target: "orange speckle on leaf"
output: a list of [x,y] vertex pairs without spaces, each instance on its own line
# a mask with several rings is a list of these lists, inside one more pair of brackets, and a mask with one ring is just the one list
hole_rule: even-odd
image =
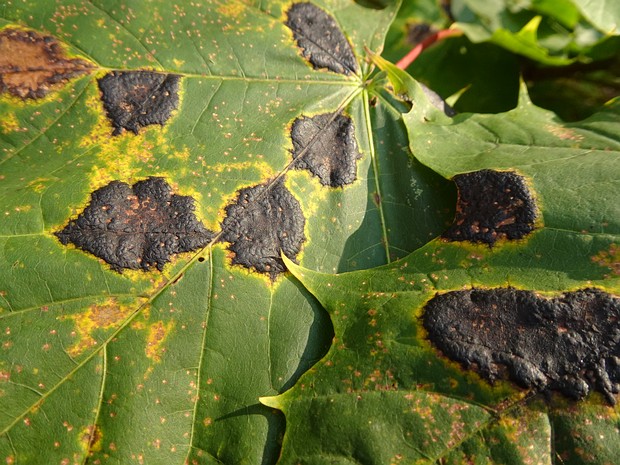
[[94,425],[90,425],[82,430],[80,437],[80,441],[81,449],[86,452],[99,452],[102,448],[102,442],[103,436],[102,432],[100,428]]
[[147,357],[157,362],[161,361],[161,358],[166,349],[163,346],[165,340],[168,336],[174,325],[175,324],[171,321],[165,324],[161,321],[159,321],[151,325],[150,324],[147,340],[147,345],[145,349]]
[[592,257],[592,261],[597,264],[610,270],[612,275],[616,276],[620,276],[620,248],[617,244],[612,244],[608,250],[604,250],[600,252],[596,255]]
[[132,308],[120,305],[114,298],[110,298],[105,302],[101,304],[95,304],[89,307],[85,312],[61,317],[61,319],[69,319],[74,321],[76,326],[74,333],[78,340],[67,352],[73,357],[78,356],[88,349],[96,345],[97,342],[93,335],[95,331],[103,329],[105,330],[113,328],[123,322],[132,312]]
[[562,126],[550,124],[546,124],[545,128],[548,132],[559,138],[563,140],[582,141],[584,136],[573,131],[568,128]]

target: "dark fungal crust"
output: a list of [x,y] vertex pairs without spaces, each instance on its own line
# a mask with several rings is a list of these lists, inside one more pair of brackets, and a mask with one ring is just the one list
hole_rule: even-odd
[[232,263],[269,275],[273,281],[279,274],[287,270],[281,258],[283,252],[290,260],[295,260],[302,247],[305,237],[304,233],[305,219],[299,203],[286,187],[281,179],[271,184],[266,183],[242,189],[238,193],[237,199],[226,207],[225,212],[226,216],[222,223],[221,240],[229,243],[228,249],[233,253]]
[[161,271],[172,255],[196,250],[208,244],[216,236],[201,224],[194,215],[194,200],[190,197],[173,194],[171,188],[163,178],[151,177],[130,186],[124,182],[114,181],[92,193],[90,203],[76,219],[70,221],[66,227],[55,234],[64,245],[72,243],[77,247],[102,259],[116,271],[120,272],[124,269],[137,269],[148,271],[154,266]]
[[315,69],[327,69],[340,74],[351,75],[358,71],[358,66],[352,48],[333,17],[320,8],[309,2],[300,2],[292,5],[287,12],[287,19],[285,23],[292,31],[295,40],[304,58],[310,62]]
[[66,82],[70,79],[91,72],[93,68],[92,63],[76,58],[68,58],[57,40],[53,36],[39,34],[38,32],[11,28],[6,28],[0,31],[0,94],[7,92],[23,99],[36,99],[44,97],[55,87]]
[[102,94],[102,99],[106,113],[114,128],[113,135],[119,135],[125,129],[137,134],[142,127],[155,124],[164,125],[178,106],[179,101],[178,92],[180,79],[180,75],[159,73],[148,71],[112,71],[97,81]]
[[517,290],[512,288],[454,291],[437,295],[427,303],[422,319],[430,341],[449,358],[462,364],[465,368],[474,370],[491,382],[501,378],[509,378],[522,387],[542,391],[556,390],[575,400],[582,399],[593,390],[600,391],[611,405],[616,403],[616,395],[620,390],[620,299],[598,289],[586,289],[567,293],[551,299],[541,297],[530,291]]
[[453,178],[458,188],[458,198],[455,218],[451,227],[443,233],[442,237],[451,241],[468,241],[478,243],[485,243],[491,246],[498,240],[503,239],[514,240],[523,238],[534,229],[537,216],[537,208],[523,177],[513,172],[503,172],[486,169],[479,171],[458,175]]
[[355,128],[351,118],[341,113],[328,113],[314,116],[297,118],[292,124],[291,137],[293,144],[292,155],[294,159],[293,166],[297,169],[306,169],[319,178],[322,185],[333,187],[341,187],[352,183],[356,180],[357,160],[361,158],[355,137]]

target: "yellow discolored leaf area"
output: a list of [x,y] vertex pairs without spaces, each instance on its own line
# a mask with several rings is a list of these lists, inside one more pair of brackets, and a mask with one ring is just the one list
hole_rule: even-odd
[[0,94],[7,92],[23,99],[29,98],[34,99],[43,97],[59,84],[64,83],[74,77],[88,73],[94,68],[93,64],[84,60],[76,58],[68,58],[55,38],[37,33],[37,32],[11,28],[6,28],[0,32]]
[[175,322],[171,321],[165,324],[161,321],[158,321],[149,327],[149,332],[148,332],[146,349],[145,349],[147,357],[157,362],[160,362],[165,349],[163,345],[169,334],[173,328]]
[[[0,116],[0,131],[4,134],[8,134],[14,131],[19,131],[21,128],[20,124],[17,119],[13,113],[8,113]],[[2,58],[0,56],[0,61]]]
[[611,276],[620,276],[620,247],[613,243],[608,250],[604,250],[600,252],[596,255],[592,257],[592,261],[603,267],[609,268]]
[[247,9],[247,6],[242,3],[236,3],[232,4],[226,4],[220,5],[217,9],[218,13],[222,14],[222,15],[231,17],[236,18]]
[[90,451],[97,452],[101,450],[102,446],[103,434],[101,430],[98,426],[90,425],[83,429],[80,438],[80,442],[82,447],[84,451]]
[[110,329],[122,323],[134,310],[131,306],[124,306],[119,304],[116,299],[112,298],[101,304],[95,304],[89,307],[85,312],[62,317],[62,319],[72,319],[75,323],[75,335],[77,339],[76,343],[72,346],[68,348],[67,352],[73,357],[78,356],[90,348],[97,345],[97,341],[94,336],[94,332],[98,330],[105,330]]

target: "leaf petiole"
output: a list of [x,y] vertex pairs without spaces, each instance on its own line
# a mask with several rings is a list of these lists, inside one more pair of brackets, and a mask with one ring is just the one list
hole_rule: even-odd
[[464,33],[459,29],[451,28],[449,29],[444,29],[431,34],[413,48],[402,58],[396,63],[397,67],[404,70],[412,64],[423,51],[435,43],[447,38],[460,36]]

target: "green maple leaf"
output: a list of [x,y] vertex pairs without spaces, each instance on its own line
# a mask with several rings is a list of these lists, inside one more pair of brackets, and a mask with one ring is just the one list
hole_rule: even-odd
[[[305,268],[331,273],[368,268],[432,249],[438,242],[419,248],[443,231],[453,214],[455,197],[452,185],[412,157],[401,113],[404,104],[386,93],[381,81],[367,81],[372,72],[366,49],[378,54],[398,4],[374,11],[344,0],[316,2],[351,46],[353,61],[339,57],[334,69],[313,63],[292,30],[291,2],[165,1],[13,2],[0,7],[0,48],[12,61],[0,63],[0,197],[4,200],[0,230],[0,317],[3,321],[0,366],[0,455],[7,463],[271,463],[280,456],[280,438],[287,432],[281,461],[285,462],[306,418],[281,413],[259,403],[258,397],[293,396],[311,374],[287,391],[326,351],[334,332],[321,306],[334,307],[302,277],[310,292],[282,268],[279,255],[268,245],[261,248],[260,263],[246,259],[247,243],[231,243],[260,229],[262,239],[273,237],[268,222],[281,210],[302,211],[304,227],[277,237],[305,238],[284,252]],[[472,391],[480,406],[458,397],[446,399],[447,388],[379,394],[367,399],[388,418],[413,402],[426,407],[427,418],[413,418],[416,433],[429,430],[429,417],[440,420],[441,438],[457,454],[522,445],[513,436],[523,430],[549,430],[546,414],[529,409],[521,416],[496,416],[492,402],[516,395],[510,385],[492,391],[453,370],[445,370],[427,347],[418,361],[450,373],[461,393]],[[327,114],[328,126],[341,115],[354,126],[354,179],[334,188],[294,162],[295,144],[290,133],[296,122]],[[611,244],[614,232],[599,221],[591,235],[557,233],[556,249],[578,247],[595,259],[578,262],[560,253],[527,264],[523,287],[549,272],[560,277],[553,291],[580,286],[588,279],[606,289],[616,255]],[[481,283],[499,285],[522,270],[519,248],[483,266],[450,274],[447,286],[481,272]],[[355,437],[355,415],[311,428],[315,433],[349,429]],[[541,229],[526,247],[527,254],[547,250],[553,230]],[[555,428],[580,432],[566,408],[558,411]],[[448,457],[445,447],[420,444],[421,458]],[[100,242],[89,243],[90,236],[101,238],[101,222],[114,224],[103,242],[115,246],[99,254]],[[607,406],[602,419],[595,409],[586,418],[607,435],[609,419]],[[429,261],[420,270],[431,283],[446,264]],[[366,371],[366,349],[350,352]],[[468,436],[457,436],[446,428],[463,424]],[[386,447],[363,457],[388,457],[392,450]],[[399,440],[389,429],[381,435],[387,443]],[[334,455],[349,463],[356,451]],[[446,176],[446,172],[420,155],[420,160]],[[392,385],[383,373],[371,383]],[[281,224],[299,226],[298,213]],[[331,452],[327,448],[314,460],[327,461]],[[245,198],[259,213],[239,207]],[[450,124],[435,113],[427,113],[441,125]],[[447,255],[470,254],[455,246]],[[427,295],[440,284],[422,285]],[[343,333],[334,318],[337,339]],[[344,398],[342,414],[352,405]],[[323,127],[318,139],[331,132]],[[600,220],[601,208],[590,219]],[[397,328],[398,318],[386,324]]]
[[[261,264],[243,266],[244,245],[233,250],[231,242],[244,234],[223,234],[222,225],[229,215],[234,229],[252,215],[228,209],[246,194],[263,213],[295,204],[305,219],[300,228],[297,210],[293,237],[305,239],[292,247],[291,257],[308,267],[333,272],[376,266],[411,252],[439,232],[450,214],[452,187],[429,170],[412,171],[400,115],[389,108],[372,109],[364,82],[371,66],[364,59],[366,47],[379,53],[387,29],[398,5],[375,11],[347,1],[318,2],[351,47],[355,71],[346,74],[310,64],[287,22],[290,2],[167,1],[87,2],[69,0],[60,2],[21,2],[0,7],[1,62],[0,192],[3,220],[0,226],[0,305],[3,323],[0,365],[0,458],[10,463],[186,463],[262,463],[276,460],[285,419],[277,412],[259,404],[258,398],[283,392],[326,351],[332,335],[330,323],[316,300],[290,275],[277,268],[279,251],[262,248]],[[344,187],[328,187],[306,169],[293,169],[291,128],[296,120],[337,112],[352,123],[356,149],[352,177]],[[267,188],[283,194],[265,204],[259,192]],[[405,226],[418,216],[427,217],[412,230]],[[263,218],[263,238],[270,239],[269,221]],[[182,228],[166,222],[175,217],[184,218]]]
[[[450,360],[435,347],[465,323],[468,306],[455,304],[454,320],[431,343],[425,322],[427,305],[438,296],[463,296],[463,290],[510,288],[537,292],[541,302],[571,290],[597,288],[616,296],[620,288],[617,245],[620,228],[617,202],[620,142],[614,129],[620,120],[617,101],[582,123],[563,124],[551,113],[534,107],[523,93],[518,109],[499,115],[462,114],[450,119],[428,102],[421,88],[407,75],[378,57],[371,58],[387,72],[396,92],[414,101],[412,110],[404,116],[415,157],[450,179],[472,172],[518,173],[525,178],[540,212],[534,230],[515,240],[504,238],[494,242],[435,239],[403,259],[381,268],[329,276],[289,263],[290,270],[329,311],[336,332],[330,352],[288,392],[262,401],[285,412],[288,423],[280,463],[514,463],[612,464],[620,455],[617,437],[618,419],[617,393],[606,399],[596,393],[576,401],[555,392],[547,398],[532,384],[527,390],[501,376],[492,383],[476,369],[476,361],[483,368],[483,358],[470,359],[471,370],[464,370],[465,359]],[[508,331],[507,342],[519,335],[483,319],[479,337],[485,338],[484,325],[495,331]],[[514,311],[508,301],[497,301],[497,321],[504,321],[500,313]],[[465,182],[457,210],[472,213],[465,203]],[[602,340],[612,339],[618,308],[617,297],[610,332]],[[489,350],[503,351],[501,338]]]

